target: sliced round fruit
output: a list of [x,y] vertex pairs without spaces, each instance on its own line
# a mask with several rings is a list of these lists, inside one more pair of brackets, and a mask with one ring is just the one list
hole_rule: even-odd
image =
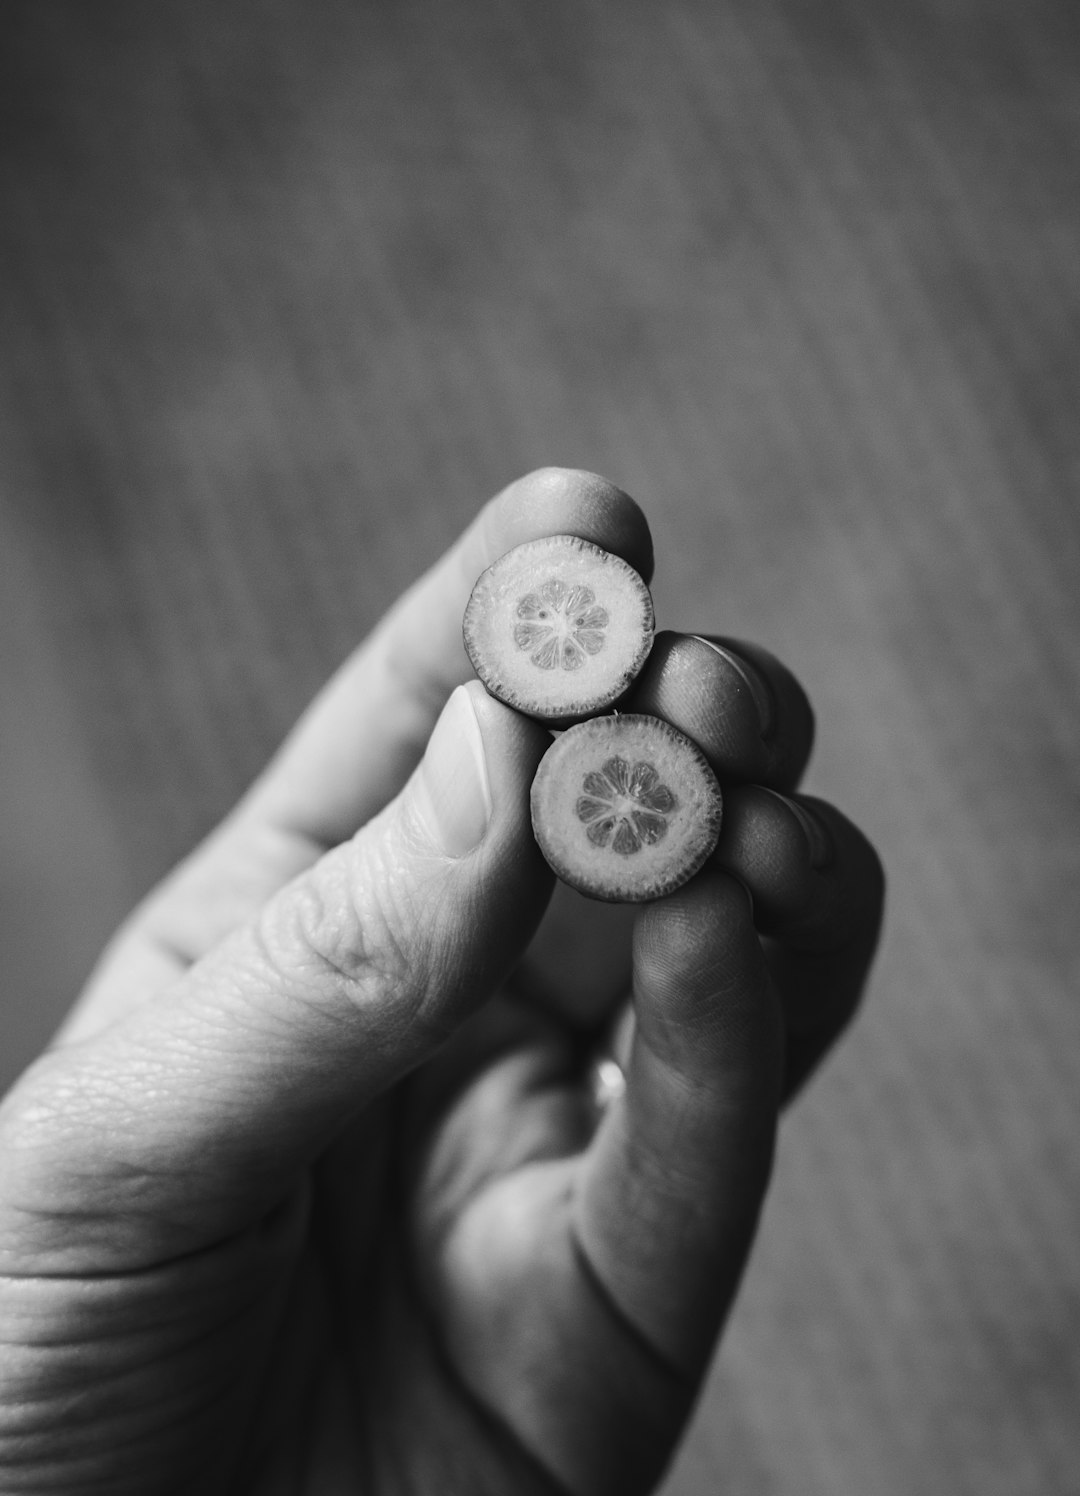
[[639,574],[623,559],[573,535],[557,535],[521,544],[498,559],[478,578],[465,611],[463,629],[465,646],[476,673],[492,695],[527,715],[553,722],[573,721],[609,709],[627,690],[647,657],[655,631],[651,594]]
[[721,825],[722,799],[717,779],[697,744],[661,719],[652,716],[614,713],[577,724],[558,736],[540,763],[531,790],[532,824],[543,854],[558,876],[587,896],[617,902],[642,902],[665,896],[683,884],[700,869],[716,845]]

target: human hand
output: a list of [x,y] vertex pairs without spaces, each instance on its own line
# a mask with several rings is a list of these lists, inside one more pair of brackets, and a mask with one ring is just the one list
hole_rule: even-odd
[[[778,1110],[852,1014],[874,946],[881,908],[880,866],[861,834],[827,804],[789,799],[810,752],[811,716],[800,688],[775,660],[751,648],[662,634],[635,689],[634,709],[657,711],[697,739],[725,782],[725,827],[712,864],[675,895],[636,911],[584,902],[552,884],[530,834],[527,790],[549,736],[468,681],[459,623],[472,581],[491,560],[525,538],[573,531],[651,572],[651,540],[638,507],[600,478],[548,470],[519,481],[490,504],[444,559],[401,600],[315,703],[237,810],[134,914],[111,945],[54,1047],[17,1083],[0,1110],[0,1493],[214,1493],[621,1493],[652,1489],[683,1427],[750,1244],[769,1173]],[[589,1092],[590,1065],[605,1035],[625,1060],[626,1094],[599,1111]]]

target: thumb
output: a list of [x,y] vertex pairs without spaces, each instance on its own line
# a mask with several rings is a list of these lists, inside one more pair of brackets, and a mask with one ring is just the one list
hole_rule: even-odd
[[0,1111],[0,1258],[31,1259],[37,1272],[128,1269],[194,1249],[246,1226],[277,1202],[355,1112],[429,1054],[466,1014],[488,997],[523,951],[543,911],[552,882],[530,834],[527,788],[549,738],[544,730],[494,701],[475,682],[452,693],[418,768],[400,795],[348,842],[332,850],[166,991],[92,1039],[48,1054],[26,1073]]

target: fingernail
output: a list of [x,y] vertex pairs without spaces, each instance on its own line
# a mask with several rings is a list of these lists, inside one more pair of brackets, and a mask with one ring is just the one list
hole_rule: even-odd
[[815,814],[793,799],[785,797],[785,801],[789,809],[793,812],[805,835],[809,849],[811,867],[817,870],[825,868],[832,860],[833,850],[831,839],[826,829]]
[[749,885],[740,877],[725,866],[724,870],[727,876],[739,887],[746,898],[751,919],[755,919],[756,909],[754,895]]
[[758,718],[761,738],[768,738],[775,724],[775,712],[772,693],[768,685],[755,668],[733,652],[711,640],[700,636],[693,636],[723,658],[735,671],[745,685],[753,701]]
[[482,842],[491,817],[492,801],[482,734],[466,687],[458,687],[452,694],[433,731],[415,781],[415,808],[443,856],[456,859],[465,856]]

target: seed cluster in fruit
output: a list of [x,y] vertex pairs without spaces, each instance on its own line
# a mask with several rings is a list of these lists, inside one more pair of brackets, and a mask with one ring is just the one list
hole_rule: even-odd
[[569,671],[579,669],[588,655],[596,655],[603,649],[610,618],[608,612],[596,603],[595,595],[590,587],[579,585],[570,586],[554,575],[543,583],[538,592],[527,593],[517,605],[516,614],[521,621],[514,626],[513,639],[518,648],[528,653],[532,663],[542,670],[561,669]]
[[556,738],[540,763],[531,788],[531,809],[534,834],[549,864],[562,879],[590,897],[619,902],[643,902],[673,892],[699,870],[716,845],[721,819],[721,793],[712,770],[697,744],[662,719],[648,714],[605,714],[571,727]]
[[719,834],[722,804],[716,777],[697,744],[659,717],[614,711],[649,657],[654,629],[652,601],[644,580],[625,561],[576,536],[558,535],[523,544],[501,557],[481,575],[470,597],[463,624],[464,644],[477,674],[494,697],[526,714],[563,728],[537,768],[531,792],[532,825],[538,844],[558,877],[589,896],[609,901],[642,902],[673,892],[697,872],[711,853]]
[[582,780],[583,793],[576,802],[575,813],[585,826],[587,838],[597,846],[608,847],[620,855],[629,856],[660,841],[667,832],[669,814],[676,809],[678,802],[668,787],[662,783],[653,764],[646,760],[629,763],[617,754],[603,762],[601,769],[588,772]]

